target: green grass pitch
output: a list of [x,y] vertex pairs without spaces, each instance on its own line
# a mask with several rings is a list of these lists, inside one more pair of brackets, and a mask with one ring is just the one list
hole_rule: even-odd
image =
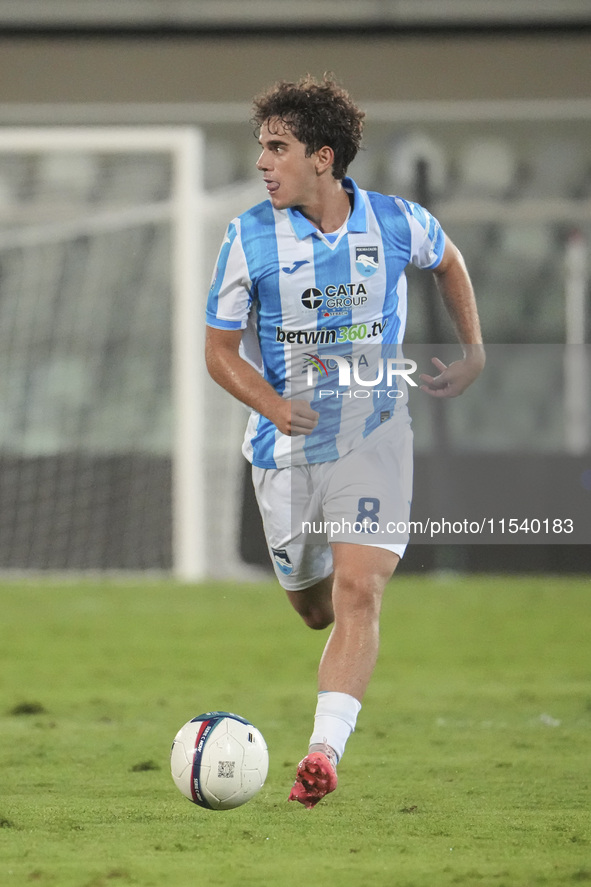
[[[388,587],[383,611],[381,655],[357,725],[339,769],[339,789],[312,811],[286,801],[298,759],[305,753],[315,704],[315,671],[327,633],[310,631],[298,620],[275,583],[185,586],[163,581],[5,581],[0,587],[0,885],[82,887],[225,885],[377,887],[531,887],[591,883],[591,580],[587,578],[407,577],[401,574]],[[252,802],[232,812],[203,811],[182,797],[170,778],[168,758],[172,738],[185,720],[211,709],[232,710],[252,720],[264,734],[271,754],[268,781]]]

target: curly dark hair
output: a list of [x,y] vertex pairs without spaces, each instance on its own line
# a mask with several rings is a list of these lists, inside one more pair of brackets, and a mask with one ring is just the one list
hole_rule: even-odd
[[310,156],[325,145],[331,147],[334,152],[333,177],[338,180],[342,179],[360,147],[365,113],[356,106],[347,91],[340,87],[331,74],[325,74],[320,83],[310,75],[306,75],[296,82],[280,81],[264,93],[255,98],[252,124],[259,130],[264,123],[275,117],[301,142],[306,146],[306,156]]

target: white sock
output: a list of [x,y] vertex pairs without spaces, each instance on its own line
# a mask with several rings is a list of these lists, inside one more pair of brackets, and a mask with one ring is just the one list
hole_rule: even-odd
[[333,748],[337,756],[337,762],[342,757],[349,735],[354,731],[358,714],[361,708],[361,703],[354,697],[346,693],[327,691],[319,693],[315,717],[314,730],[310,739],[310,745],[326,743]]

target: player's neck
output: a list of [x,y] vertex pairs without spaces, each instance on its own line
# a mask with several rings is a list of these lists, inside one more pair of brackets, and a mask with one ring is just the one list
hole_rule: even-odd
[[324,233],[331,233],[336,231],[343,225],[349,214],[351,207],[349,194],[343,189],[341,181],[333,180],[322,184],[318,191],[317,200],[307,205],[298,207],[304,216],[316,227]]

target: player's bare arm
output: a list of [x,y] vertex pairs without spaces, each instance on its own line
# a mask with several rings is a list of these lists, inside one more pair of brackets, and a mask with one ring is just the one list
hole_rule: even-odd
[[448,238],[442,260],[434,272],[437,287],[447,311],[454,325],[464,356],[461,360],[455,361],[448,366],[435,356],[431,361],[439,372],[438,376],[421,375],[422,390],[434,397],[455,397],[462,393],[480,374],[485,365],[485,354],[474,292],[462,255],[455,245]]
[[319,415],[305,400],[287,400],[281,397],[265,379],[247,362],[240,356],[239,349],[242,334],[242,330],[223,330],[207,326],[205,355],[208,370],[211,376],[218,384],[235,397],[273,422],[280,432],[290,436],[311,433],[317,425]]

